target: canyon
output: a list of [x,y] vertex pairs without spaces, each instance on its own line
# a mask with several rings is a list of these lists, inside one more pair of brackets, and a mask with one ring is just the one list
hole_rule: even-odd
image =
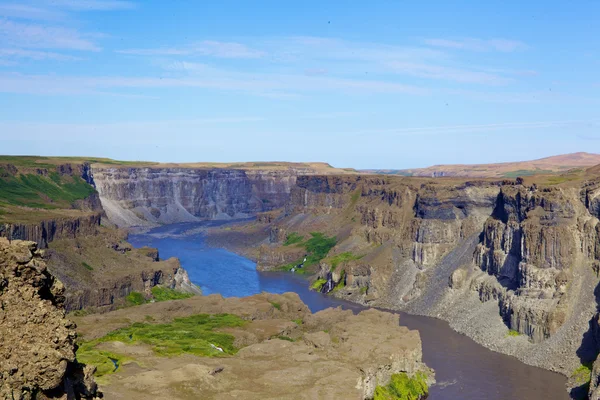
[[[176,260],[160,260],[157,251],[129,247],[124,229],[144,228],[171,223],[205,220],[227,220],[256,216],[249,222],[210,228],[210,239],[257,261],[259,270],[286,270],[301,263],[308,253],[306,244],[311,235],[334,238],[333,246],[319,260],[309,261],[302,271],[315,289],[359,304],[430,316],[448,321],[451,327],[491,349],[517,357],[523,362],[571,376],[582,364],[591,365],[597,357],[600,341],[596,293],[599,281],[600,257],[600,168],[569,170],[562,174],[538,175],[499,179],[435,178],[364,174],[332,168],[324,164],[246,164],[242,166],[188,165],[127,165],[83,161],[76,167],[59,164],[58,170],[95,188],[92,194],[73,202],[70,209],[37,210],[26,218],[10,217],[27,206],[8,204],[0,218],[0,236],[35,241],[40,248],[48,247],[48,267],[67,287],[66,304],[69,310],[92,308],[114,310],[132,292],[140,292],[151,298],[151,288],[161,286],[194,292],[194,288]],[[597,361],[589,388],[590,397],[598,392]],[[588,391],[587,383],[573,379],[569,386],[579,393]]]

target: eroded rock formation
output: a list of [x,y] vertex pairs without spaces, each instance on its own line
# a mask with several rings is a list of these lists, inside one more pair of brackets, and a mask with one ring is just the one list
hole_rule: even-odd
[[93,368],[81,366],[75,360],[75,325],[65,317],[64,306],[64,286],[48,273],[41,253],[34,242],[18,241],[9,242],[6,238],[0,238],[0,325],[2,329],[0,340],[0,398],[11,399],[78,398],[92,399],[96,393],[96,387],[91,376]]

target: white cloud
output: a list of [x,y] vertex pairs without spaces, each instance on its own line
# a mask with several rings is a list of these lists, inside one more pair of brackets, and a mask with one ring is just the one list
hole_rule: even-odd
[[71,61],[80,60],[80,58],[68,55],[52,52],[18,49],[0,48],[0,59],[4,58],[19,59],[46,60],[52,60]]
[[112,0],[47,0],[48,4],[56,7],[68,9],[76,11],[100,11],[123,10],[136,8],[136,4],[130,1]]
[[367,80],[323,77],[308,77],[304,75],[277,75],[234,73],[223,71],[200,77],[171,78],[141,77],[79,77],[44,75],[0,74],[0,92],[11,93],[44,94],[88,94],[109,89],[134,89],[187,88],[223,90],[235,92],[245,92],[262,96],[288,97],[308,92],[325,92],[329,91],[355,93],[398,93],[414,95],[422,95],[427,93],[426,89],[414,86],[375,80]]
[[85,51],[99,51],[100,48],[78,31],[72,29],[60,27],[53,27],[37,24],[16,22],[5,19],[0,19],[0,39],[4,44],[12,47],[23,48],[63,49]]
[[448,134],[471,133],[479,133],[504,130],[535,129],[540,129],[593,123],[596,121],[588,120],[566,120],[562,121],[547,121],[525,122],[513,122],[486,124],[476,124],[454,125],[441,126],[419,127],[378,130],[372,130],[355,132],[360,135],[387,134],[395,134],[404,136]]
[[225,42],[205,40],[196,44],[184,47],[150,48],[152,49],[129,49],[117,51],[118,53],[136,55],[148,56],[167,55],[189,55],[210,56],[218,58],[261,58],[266,54],[262,51],[251,48],[243,44],[232,42]]
[[471,83],[495,85],[500,85],[510,83],[511,79],[500,76],[501,75],[486,72],[455,68],[429,64],[421,64],[406,62],[391,62],[387,65],[395,72],[408,75],[422,78],[439,79],[463,83]]
[[468,38],[452,40],[453,39],[430,38],[432,39],[425,39],[424,43],[431,46],[452,49],[479,51],[489,51],[512,52],[518,50],[522,50],[527,48],[526,44],[520,41],[503,39],[492,39],[486,40],[482,39]]
[[65,14],[56,10],[51,10],[41,7],[37,7],[32,5],[13,3],[8,3],[4,4],[0,4],[0,16],[4,17],[35,20],[59,20],[64,18]]

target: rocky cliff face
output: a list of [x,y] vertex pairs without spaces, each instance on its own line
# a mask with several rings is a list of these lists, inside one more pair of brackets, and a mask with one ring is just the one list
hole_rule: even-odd
[[101,214],[97,212],[79,216],[45,219],[38,222],[24,223],[0,223],[0,237],[4,237],[10,240],[23,240],[36,242],[40,248],[47,248],[49,243],[56,239],[69,238],[73,238],[80,235],[91,235],[95,234],[101,222]]
[[[299,178],[291,193],[285,216],[272,222],[275,240],[264,244],[259,259],[275,264],[291,253],[290,246],[283,246],[279,232],[298,232],[305,235],[316,229],[337,236],[338,244],[316,270],[318,278],[332,281],[333,295],[361,303],[413,312],[447,319],[453,327],[489,347],[518,357],[528,363],[560,371],[568,375],[583,361],[589,361],[592,352],[586,331],[596,310],[595,290],[600,269],[599,215],[600,179],[583,180],[566,184],[528,184],[520,180],[491,181],[442,180],[380,176],[309,176]],[[334,256],[343,253],[351,253],[336,268],[330,263]],[[514,339],[518,335],[529,340]]]
[[282,207],[286,202],[299,174],[313,172],[309,169],[257,170],[229,169],[157,168],[115,168],[97,167],[92,169],[93,179],[100,196],[103,207],[111,221],[120,226],[126,226],[169,223],[210,219],[247,217],[260,212]]
[[56,240],[51,243],[47,252],[49,270],[62,281],[67,289],[65,303],[66,310],[70,311],[88,308],[97,309],[111,309],[125,304],[125,299],[131,292],[138,292],[150,299],[152,287],[158,285],[184,292],[199,294],[199,289],[190,282],[187,273],[176,258],[160,261],[157,249],[147,248],[136,249],[125,241],[125,234],[108,228],[100,228],[96,235],[84,235],[73,238]]
[[34,242],[10,241],[0,237],[0,325],[2,329],[2,337],[0,341],[0,397],[6,399],[82,398],[91,399],[95,397],[97,387],[91,378],[94,369],[77,364],[75,360],[75,325],[66,319],[63,305],[64,299],[64,288],[61,283],[48,273],[41,253]]

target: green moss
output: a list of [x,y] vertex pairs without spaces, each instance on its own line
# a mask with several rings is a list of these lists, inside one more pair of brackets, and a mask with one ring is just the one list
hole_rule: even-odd
[[[151,346],[157,355],[168,356],[189,353],[204,356],[217,356],[227,354],[234,354],[237,350],[233,345],[235,337],[229,334],[213,331],[218,328],[243,326],[246,322],[237,316],[228,314],[220,314],[214,315],[200,314],[194,316],[179,318],[168,324],[159,324],[137,323],[110,333],[99,341],[120,341],[127,344],[143,343]],[[223,353],[214,348],[210,344],[223,349]]]
[[286,236],[286,239],[283,245],[286,246],[287,246],[299,243],[303,241],[304,236],[302,236],[295,232],[292,232]]
[[361,259],[363,256],[357,256],[350,252],[344,252],[332,257],[330,260],[331,268],[332,266],[332,271],[335,271],[338,265],[345,262],[355,260]]
[[87,365],[94,365],[96,368],[95,377],[102,377],[116,372],[121,365],[129,359],[119,354],[105,350],[97,349],[98,341],[92,341],[90,342],[85,342],[80,344],[76,354],[77,361]]
[[317,263],[327,256],[330,250],[336,245],[337,241],[335,237],[328,237],[322,233],[318,232],[310,232],[312,237],[305,242],[305,247],[309,255],[305,264],[309,264],[309,265]]
[[270,301],[270,303],[275,309],[280,310],[281,310],[281,305],[279,303]]
[[593,366],[591,362],[589,363],[585,363],[581,365],[575,370],[573,371],[572,376],[578,384],[583,385],[583,384],[587,384],[589,383],[591,379],[591,375]]
[[360,288],[360,293],[364,295],[365,294],[367,293],[368,289],[369,288],[365,286]]
[[374,395],[374,400],[417,400],[425,398],[428,394],[427,377],[424,373],[418,372],[413,378],[409,378],[406,373],[394,374],[391,378],[391,382],[386,386],[377,386]]
[[154,286],[151,290],[153,298],[157,301],[163,301],[183,299],[189,298],[194,296],[193,294],[180,292],[173,289],[158,286]]
[[[93,341],[80,343],[76,355],[79,362],[96,366],[97,370],[94,376],[101,377],[113,373],[124,363],[132,360],[113,352],[99,349],[98,345],[103,342],[118,341],[128,344],[145,344],[151,346],[156,355],[165,356],[172,356],[184,353],[213,357],[234,354],[238,351],[233,345],[235,338],[231,335],[213,331],[220,328],[242,326],[247,322],[236,316],[228,314],[209,315],[204,314],[175,319],[172,323],[164,324],[158,324],[136,323],[130,326],[112,332],[102,338]],[[223,348],[223,352],[219,351],[215,347]],[[146,321],[153,318],[149,316],[145,317]]]
[[510,329],[507,333],[506,336],[509,337],[517,337],[521,335],[518,331]]
[[303,325],[304,321],[303,320],[299,318],[300,319],[296,319],[291,322],[293,322],[300,326]]
[[83,267],[91,271],[93,271],[93,267],[92,267],[88,264],[85,262],[83,262],[81,263]]
[[142,293],[133,291],[126,296],[126,301],[128,305],[132,306],[144,304],[146,303],[146,299],[144,297]]
[[311,286],[311,289],[318,291],[320,291],[327,281],[328,280],[322,279],[317,279],[316,282],[315,280]]
[[326,257],[330,250],[336,245],[337,241],[335,237],[328,237],[322,233],[318,232],[310,232],[311,238],[301,244],[306,250],[307,254],[306,261],[302,258],[295,262],[284,265],[278,268],[279,270],[286,271],[291,271],[291,269],[303,262],[304,266],[305,267],[294,271],[300,274],[304,274],[308,273],[306,268],[317,264]]
[[345,288],[346,284],[345,279],[346,273],[344,269],[341,273],[341,276],[338,284],[336,284],[332,291],[333,292],[335,292],[341,289]]

